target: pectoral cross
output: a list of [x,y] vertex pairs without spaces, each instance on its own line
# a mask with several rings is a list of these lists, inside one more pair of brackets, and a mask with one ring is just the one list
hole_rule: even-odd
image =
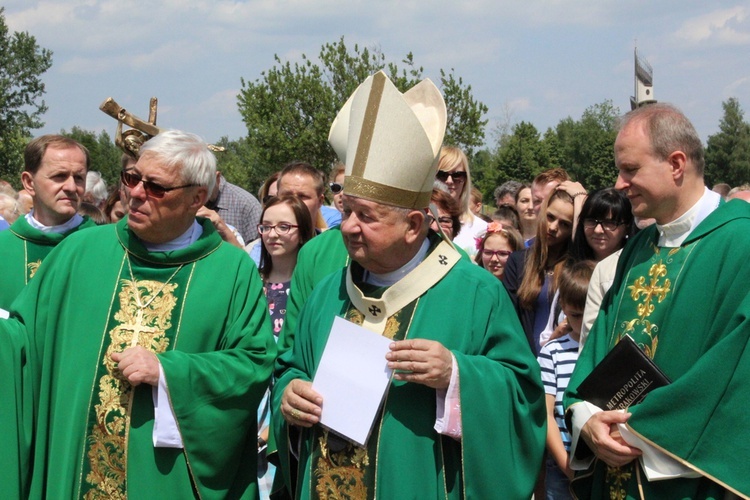
[[145,333],[155,334],[160,331],[154,327],[148,326],[144,324],[143,310],[142,308],[138,308],[135,320],[132,324],[122,324],[119,329],[133,332],[133,337],[130,344],[130,347],[135,347],[139,342],[140,334]]

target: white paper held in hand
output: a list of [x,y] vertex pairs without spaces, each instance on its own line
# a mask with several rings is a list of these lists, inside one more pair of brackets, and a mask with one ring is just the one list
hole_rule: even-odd
[[312,383],[312,388],[322,396],[323,402],[320,424],[360,445],[365,446],[384,395],[391,379],[392,370],[388,368],[386,357],[392,340],[339,317],[336,317]]

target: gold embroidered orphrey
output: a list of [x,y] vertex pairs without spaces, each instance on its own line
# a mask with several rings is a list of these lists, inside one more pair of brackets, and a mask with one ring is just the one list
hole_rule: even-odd
[[610,500],[627,500],[627,494],[625,486],[632,476],[632,468],[633,462],[622,467],[618,467],[606,466],[606,481],[609,486]]
[[625,330],[620,334],[620,338],[627,334],[633,334],[636,325],[642,325],[644,334],[650,339],[650,343],[642,346],[646,355],[653,360],[658,344],[658,325],[652,323],[647,319],[655,310],[654,302],[661,303],[672,290],[672,282],[667,276],[667,266],[660,259],[650,267],[648,274],[650,281],[646,283],[646,277],[642,276],[635,279],[632,285],[628,286],[632,300],[637,302],[637,318],[624,323]]
[[164,352],[170,343],[166,333],[171,327],[172,314],[177,302],[174,292],[179,285],[169,283],[174,274],[165,283],[151,280],[121,280],[121,290],[118,296],[120,307],[113,318],[117,324],[109,333],[109,346],[104,355],[104,374],[99,381],[98,401],[95,405],[96,420],[88,439],[88,458],[90,470],[85,479],[87,490],[83,496],[88,499],[98,498],[127,499],[126,474],[127,438],[130,427],[131,406],[133,401],[133,387],[121,374],[111,358],[112,353],[121,351],[137,344],[155,353]]

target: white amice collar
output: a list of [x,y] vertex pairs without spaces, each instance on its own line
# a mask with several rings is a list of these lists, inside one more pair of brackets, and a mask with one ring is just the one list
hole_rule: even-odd
[[719,206],[721,199],[720,195],[704,187],[704,193],[697,203],[684,214],[675,220],[663,225],[656,224],[659,235],[658,247],[679,247],[693,230],[714,210]]
[[413,258],[402,267],[394,271],[388,273],[380,274],[373,273],[366,271],[363,278],[366,283],[380,287],[385,286],[391,286],[400,280],[420,264],[426,256],[430,246],[429,239],[425,238],[419,250]]
[[76,214],[66,222],[62,224],[54,226],[47,226],[38,221],[34,216],[34,211],[33,209],[24,216],[30,226],[44,233],[64,233],[77,227],[84,221],[83,216]]
[[179,250],[186,248],[199,239],[203,232],[203,227],[196,221],[194,221],[190,228],[184,233],[173,240],[165,243],[155,244],[151,244],[143,241],[144,245],[149,252],[163,252]]

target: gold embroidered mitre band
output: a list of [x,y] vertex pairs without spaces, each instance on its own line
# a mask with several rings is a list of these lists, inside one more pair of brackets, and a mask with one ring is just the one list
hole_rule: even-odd
[[339,112],[330,129],[329,141],[340,159],[346,166],[345,194],[376,202],[404,208],[422,209],[429,205],[439,156],[446,125],[446,110],[443,98],[436,86],[427,78],[402,95],[384,73],[380,71],[366,80],[358,87]]

